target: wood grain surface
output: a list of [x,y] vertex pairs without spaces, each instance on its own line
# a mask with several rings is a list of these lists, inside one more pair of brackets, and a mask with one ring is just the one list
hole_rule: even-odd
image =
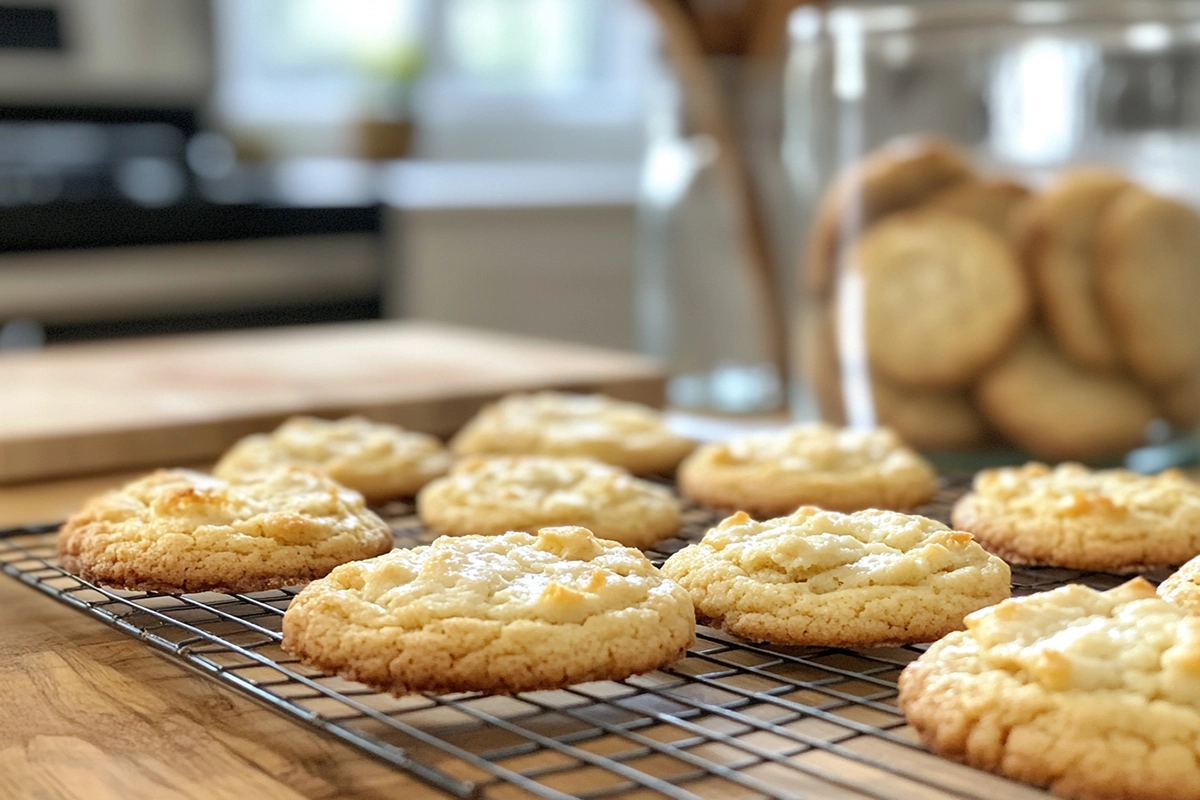
[[[343,745],[320,736],[212,682],[160,658],[144,645],[0,574],[0,797],[76,800],[245,800],[256,798],[342,798],[423,800],[444,795]],[[0,528],[60,517],[93,493],[123,483],[129,475],[116,475],[0,489]]]
[[378,420],[444,436],[457,429],[486,402],[508,392],[544,388],[595,391],[660,406],[663,398],[663,377],[655,362],[634,354],[463,329],[430,323],[405,321],[319,326],[56,346],[34,353],[0,354],[0,483],[212,459],[244,434],[274,428],[289,415],[306,412],[334,417],[358,411]]
[[[37,798],[41,800],[249,800],[253,798],[328,798],[424,800],[448,796],[241,697],[229,689],[156,656],[148,646],[0,574],[0,788],[0,798]],[[921,773],[939,786],[976,796],[1010,800],[1043,800],[1047,795],[893,743],[865,737],[855,744],[865,757]],[[0,527],[59,517],[95,492],[123,483],[128,475],[116,475],[0,489]],[[844,797],[842,790],[777,763],[750,759],[739,749],[714,741],[690,749],[691,754],[743,772],[777,791],[825,800]],[[811,766],[890,796],[949,798],[950,794],[903,781],[862,764],[814,750],[797,754]],[[845,729],[813,718],[794,719],[782,709],[764,704],[755,714],[805,736],[843,736]],[[547,778],[555,788],[570,793],[595,789],[619,777],[582,764]],[[732,786],[714,776],[687,785],[701,796],[735,799],[763,796],[749,788]],[[679,774],[681,763],[651,754],[626,764],[665,779]],[[668,743],[690,736],[687,729],[665,720],[638,733]],[[796,741],[759,730],[741,740],[758,748],[792,750]],[[555,767],[561,759],[548,751],[508,761],[513,768]],[[427,752],[432,761],[458,778],[477,779],[450,758]],[[686,724],[726,732],[729,720],[717,716],[690,718]],[[485,796],[499,800],[529,796],[514,786],[492,786]],[[598,753],[628,749],[629,743],[615,736],[591,743]],[[764,677],[740,675],[738,687],[768,690],[775,684]],[[634,800],[662,796],[646,790],[621,795]],[[854,720],[873,725],[869,708]],[[812,702],[811,692],[803,691],[795,699]]]

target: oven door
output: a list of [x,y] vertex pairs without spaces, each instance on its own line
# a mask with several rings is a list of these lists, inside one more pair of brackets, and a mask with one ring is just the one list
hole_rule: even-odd
[[210,6],[207,0],[0,0],[0,106],[157,106],[194,107],[204,101],[211,86],[213,70]]

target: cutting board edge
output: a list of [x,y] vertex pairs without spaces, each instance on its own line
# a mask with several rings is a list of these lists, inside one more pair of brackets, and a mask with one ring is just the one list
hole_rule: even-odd
[[0,486],[113,471],[143,468],[148,469],[214,460],[242,436],[273,429],[285,419],[299,413],[330,417],[360,414],[376,420],[448,438],[484,405],[514,391],[557,390],[600,393],[661,408],[665,395],[665,378],[659,373],[622,378],[618,377],[510,386],[502,390],[467,391],[459,394],[397,404],[384,402],[275,411],[228,418],[125,429],[40,436],[0,441]]

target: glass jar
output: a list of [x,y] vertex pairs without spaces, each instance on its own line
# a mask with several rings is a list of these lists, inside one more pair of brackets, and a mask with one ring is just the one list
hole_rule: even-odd
[[935,452],[1027,454],[1049,460],[1107,461],[1194,427],[1200,418],[1200,217],[1194,209],[1200,202],[1200,3],[1173,0],[1065,2],[927,1],[919,3],[801,8],[791,16],[784,154],[799,207],[803,243],[792,306],[793,374],[800,379],[793,412],[801,416],[814,402],[826,420],[865,428],[885,423],[918,447]]
[[[659,359],[667,369],[667,403],[680,410],[729,415],[755,415],[776,411],[785,405],[780,362],[767,305],[775,301],[774,286],[763,286],[762,273],[756,273],[747,244],[747,213],[730,170],[744,168],[730,141],[722,142],[695,123],[694,99],[687,96],[679,82],[667,77],[658,85],[647,123],[647,145],[638,200],[636,255],[638,333],[642,351]],[[705,68],[722,77],[739,78],[742,65],[735,58],[710,59]]]

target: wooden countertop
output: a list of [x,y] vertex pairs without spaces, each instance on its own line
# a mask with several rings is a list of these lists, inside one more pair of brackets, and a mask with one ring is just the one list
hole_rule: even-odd
[[[484,402],[509,391],[552,387],[599,391],[651,403],[662,401],[662,375],[655,363],[635,355],[416,322],[383,322],[62,346],[0,357],[0,417],[0,527],[63,520],[88,497],[139,473],[115,471],[209,459],[242,434],[271,427],[288,414],[364,412],[376,418],[441,434],[454,430]],[[6,577],[0,575],[0,797],[201,800],[259,798],[437,798],[445,795],[156,656],[150,648]],[[44,480],[85,471],[108,473],[90,477]]]
[[[8,578],[0,575],[0,695],[4,708],[0,730],[0,797],[98,800],[245,800],[249,798],[341,798],[422,800],[446,795],[305,728],[155,655],[150,648]],[[91,494],[126,481],[130,474],[113,475],[0,488],[0,528],[64,518]]]

